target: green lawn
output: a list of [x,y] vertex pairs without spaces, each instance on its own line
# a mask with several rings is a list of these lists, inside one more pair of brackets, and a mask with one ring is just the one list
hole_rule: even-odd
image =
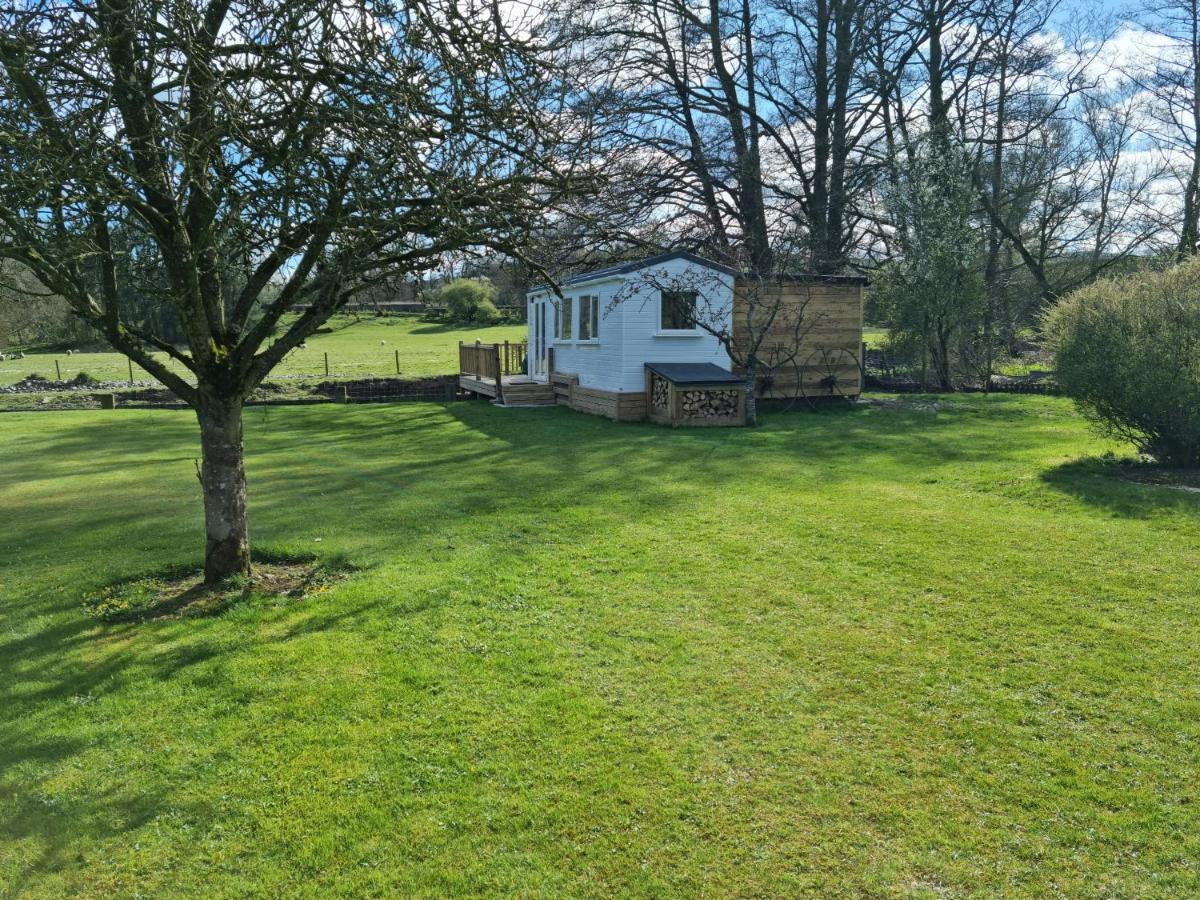
[[0,415],[0,885],[5,895],[516,895],[1193,896],[1200,892],[1200,495],[1117,480],[1083,458],[1106,450],[1063,400],[980,395],[834,412],[770,414],[760,429],[684,431],[612,423],[562,409],[500,410],[483,403],[252,409],[247,418],[253,535],[260,547],[344,557],[361,570],[329,591],[303,602],[250,601],[216,617],[109,626],[85,616],[79,598],[113,580],[199,559],[195,419],[180,411]]
[[[416,316],[364,317],[339,316],[328,322],[333,333],[316,335],[307,341],[307,348],[294,350],[274,372],[272,377],[306,375],[324,379],[326,352],[332,377],[395,376],[395,353],[399,350],[401,374],[408,376],[448,374],[458,372],[457,341],[521,341],[528,334],[524,325],[484,327],[448,325],[420,321]],[[70,379],[82,371],[101,381],[127,379],[130,365],[123,355],[115,353],[79,353],[68,356],[65,352],[31,353],[24,359],[0,360],[0,386],[13,384],[33,372],[49,378],[56,378],[55,361],[63,379]],[[150,378],[139,367],[133,366],[134,377],[140,380]],[[171,362],[173,370],[183,372],[183,367]]]

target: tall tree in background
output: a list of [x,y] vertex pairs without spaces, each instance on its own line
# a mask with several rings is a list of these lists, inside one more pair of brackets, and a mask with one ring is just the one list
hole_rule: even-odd
[[977,328],[982,309],[983,287],[979,264],[981,249],[980,231],[971,222],[977,199],[972,179],[973,156],[950,139],[933,131],[913,148],[909,162],[885,197],[900,250],[898,258],[880,269],[878,286],[894,329],[893,340],[906,341],[915,347],[922,361],[922,372],[933,375],[928,379],[942,391],[956,390],[956,358],[966,337]]
[[1153,138],[1168,158],[1170,171],[1179,183],[1183,203],[1175,229],[1178,235],[1175,250],[1178,258],[1183,259],[1200,251],[1200,0],[1154,0],[1143,5],[1140,11],[1140,24],[1147,31],[1165,38],[1165,51],[1137,67],[1132,74],[1139,85],[1152,96]]
[[637,180],[648,188],[639,201],[643,216],[677,216],[677,238],[723,261],[735,256],[748,268],[766,272],[775,265],[763,171],[763,136],[754,10],[749,0],[690,2],[683,0],[620,0],[605,7],[596,29],[597,54],[604,59],[604,82],[591,88],[603,96],[609,108],[608,126],[623,137],[626,148],[622,170],[641,169]]
[[[445,252],[475,245],[518,255],[525,227],[565,188],[553,112],[558,90],[534,30],[512,28],[498,4],[408,0],[396,4],[313,0],[278,3],[265,0],[38,0],[5,6],[0,25],[0,255],[16,260],[110,342],[188,402],[200,423],[206,532],[205,577],[210,582],[250,570],[241,415],[245,399],[279,361],[357,293],[391,271],[428,268]],[[160,278],[187,340],[179,347],[129,311],[141,270]],[[285,323],[284,314],[299,304],[304,310]]]
[[881,0],[770,0],[763,15],[765,73],[759,82],[769,114],[764,117],[764,130],[770,135],[777,164],[767,177],[784,215],[792,218],[805,252],[806,268],[823,275],[844,273],[855,253],[862,199],[877,168],[870,163],[870,147],[877,137],[876,117],[880,106],[877,84],[864,60],[885,26],[887,14]]

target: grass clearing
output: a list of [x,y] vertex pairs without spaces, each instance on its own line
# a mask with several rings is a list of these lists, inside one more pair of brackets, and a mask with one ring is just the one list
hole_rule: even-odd
[[1114,478],[1088,457],[1106,450],[1064,400],[974,395],[819,413],[771,413],[759,429],[684,431],[612,423],[562,409],[501,410],[482,403],[256,409],[247,414],[252,539],[272,554],[344,559],[359,570],[308,601],[249,598],[215,617],[106,624],[86,615],[80,599],[115,580],[197,562],[201,538],[194,417],[164,410],[5,415],[0,424],[0,882],[13,895],[250,894],[798,895],[943,896],[973,895],[1178,896],[1200,892],[1200,609],[1200,496]]
[[[405,376],[450,374],[458,371],[457,341],[520,341],[526,338],[526,325],[466,326],[421,321],[417,316],[357,316],[341,315],[330,320],[331,333],[315,335],[307,341],[306,348],[292,351],[274,371],[271,378],[307,376],[316,379],[324,379],[325,354],[329,354],[330,376],[336,378],[358,378],[372,375],[395,376],[395,353],[399,351],[401,373]],[[38,374],[54,380],[59,373],[65,381],[83,372],[100,381],[123,381],[129,377],[129,361],[123,355],[113,352],[87,353],[38,352],[27,354],[25,358],[0,361],[0,386],[14,384],[30,374]],[[135,380],[154,380],[135,364],[133,370]],[[171,360],[171,369],[182,374],[184,368]]]

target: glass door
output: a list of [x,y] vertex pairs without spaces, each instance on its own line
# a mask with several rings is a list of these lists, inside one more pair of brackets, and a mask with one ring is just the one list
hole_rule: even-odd
[[531,366],[533,375],[544,377],[547,375],[547,315],[548,301],[542,300],[535,303],[534,310],[534,346],[530,348]]

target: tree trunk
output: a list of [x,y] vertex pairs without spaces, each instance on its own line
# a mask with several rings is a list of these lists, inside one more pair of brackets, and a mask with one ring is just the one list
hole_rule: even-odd
[[206,541],[204,576],[207,584],[218,583],[234,575],[248,575],[250,571],[250,549],[248,532],[241,401],[207,400],[200,402],[198,411],[201,433],[202,458],[201,479],[205,513]]
[[748,426],[757,425],[757,407],[756,398],[757,376],[757,360],[752,358],[747,361],[745,369],[746,394],[745,403],[745,421]]

